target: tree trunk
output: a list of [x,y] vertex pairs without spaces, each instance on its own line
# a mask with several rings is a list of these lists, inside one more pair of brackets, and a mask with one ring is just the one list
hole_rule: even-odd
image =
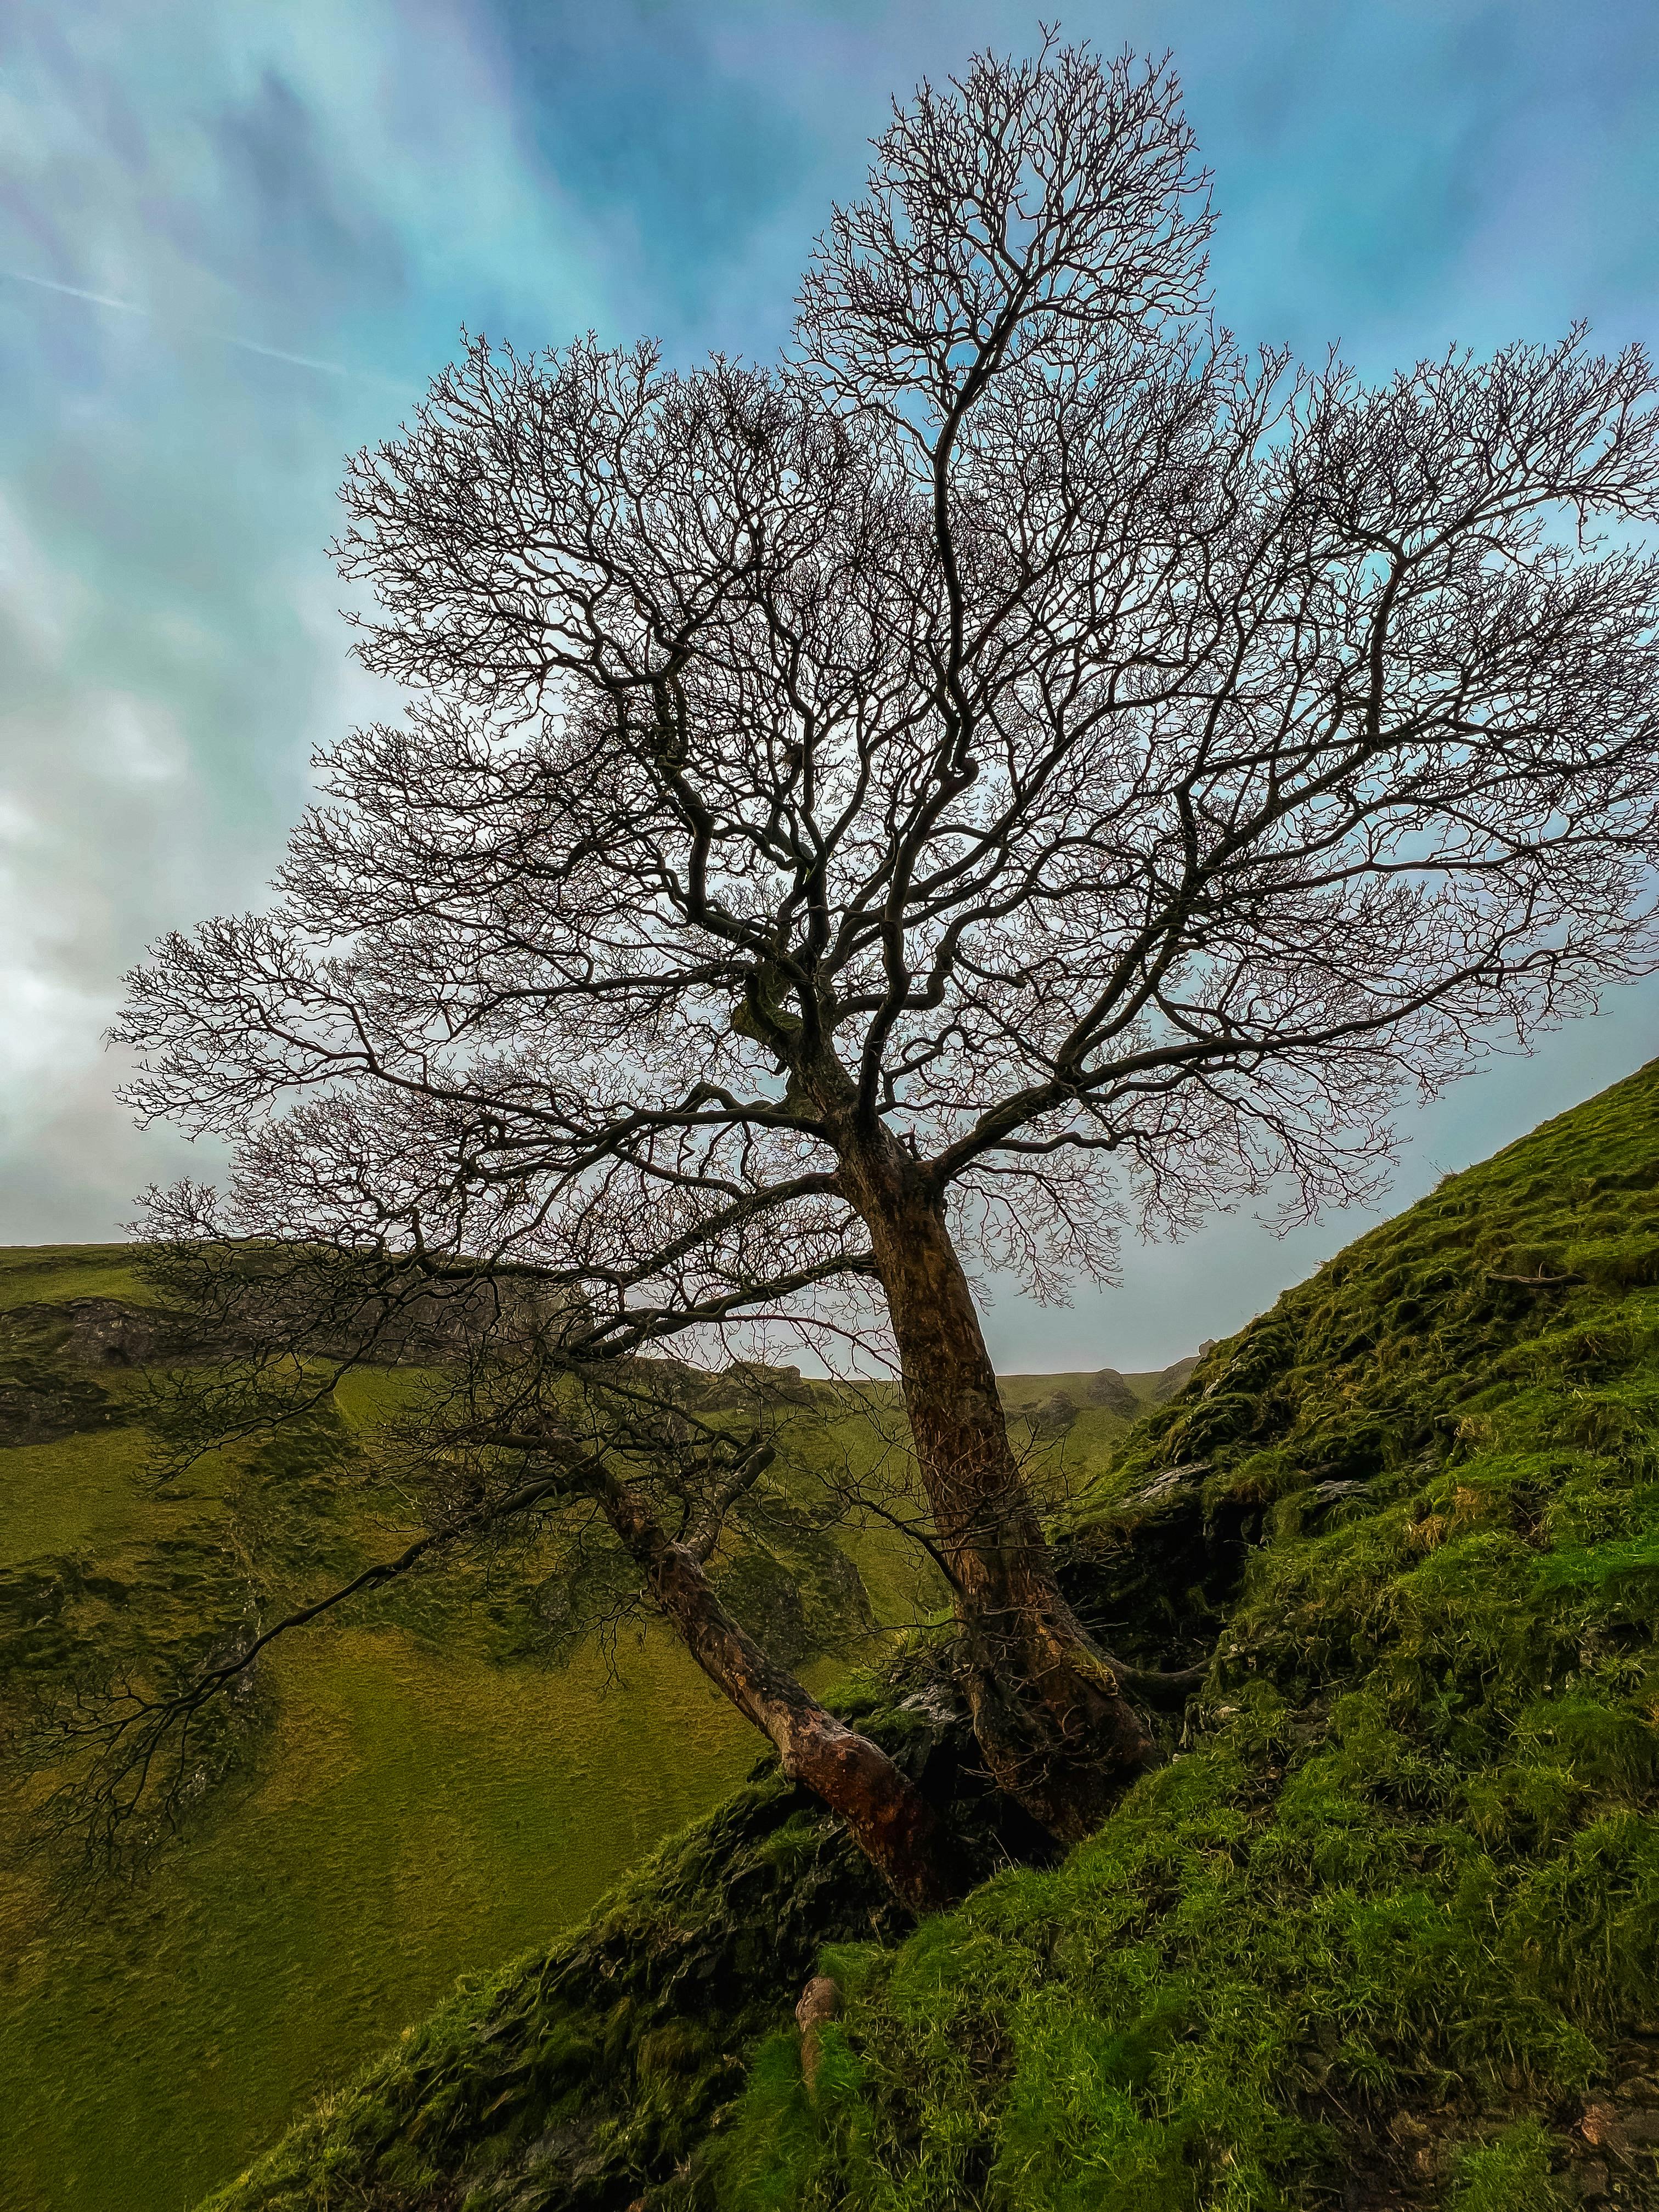
[[842,1178],[869,1229],[900,1352],[905,1404],[942,1551],[954,1580],[976,1738],[996,1784],[1061,1840],[1075,1840],[1097,1826],[1150,1742],[1141,1721],[1059,1589],[1048,1547],[1008,1439],[1000,1396],[968,1283],[945,1224],[942,1200],[900,1148],[884,1134],[865,1156],[842,1161]]
[[844,1820],[855,1840],[907,1905],[919,1914],[945,1909],[963,1893],[955,1844],[946,1826],[921,1793],[878,1747],[829,1713],[791,1674],[775,1663],[721,1604],[693,1553],[672,1540],[639,1494],[605,1469],[598,1477],[599,1502],[615,1533],[646,1575],[653,1596],[699,1665],[729,1699],[775,1744],[785,1774],[807,1786]]

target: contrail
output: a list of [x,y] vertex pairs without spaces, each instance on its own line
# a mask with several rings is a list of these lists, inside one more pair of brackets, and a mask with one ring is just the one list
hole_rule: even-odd
[[[337,377],[392,386],[395,380],[280,349],[272,348],[229,334],[204,328],[201,332],[219,343],[261,356]],[[156,319],[154,311],[131,301],[15,270],[0,269],[0,276],[151,321]]]
[[7,278],[125,313],[149,318],[150,312],[134,304],[77,287],[10,270],[3,270],[0,275]]

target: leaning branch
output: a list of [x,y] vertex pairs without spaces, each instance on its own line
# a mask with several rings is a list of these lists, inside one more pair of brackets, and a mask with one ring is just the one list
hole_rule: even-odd
[[307,1605],[296,1608],[266,1629],[235,1657],[204,1671],[181,1690],[165,1698],[136,1700],[133,1708],[115,1719],[99,1723],[85,1733],[105,1738],[106,1757],[136,1730],[145,1729],[145,1741],[154,1746],[171,1726],[187,1719],[248,1670],[264,1649],[285,1634],[325,1614],[368,1589],[379,1587],[409,1572],[427,1553],[441,1545],[470,1535],[533,1506],[547,1496],[568,1488],[587,1471],[585,1465],[526,1483],[484,1512],[433,1531],[413,1541],[394,1559],[375,1563],[346,1583]]

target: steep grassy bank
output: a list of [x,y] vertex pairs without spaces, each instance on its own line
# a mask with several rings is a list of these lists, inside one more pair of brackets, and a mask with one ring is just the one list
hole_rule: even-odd
[[[1440,2205],[1450,2212],[1537,2212],[1573,2202],[1654,2204],[1659,2094],[1659,1069],[1650,1069],[1468,1174],[1350,1249],[1206,1359],[1075,1513],[1065,1551],[1072,1588],[1116,1650],[1163,1663],[1214,1647],[1205,1688],[1164,1727],[1164,1756],[1097,1835],[1056,1868],[1004,1866],[961,1909],[897,1941],[830,1824],[764,1777],[634,1876],[581,1930],[458,1998],[217,2199],[213,2211],[623,2212],[866,2207],[884,2212],[1257,2212]],[[948,1649],[926,1640],[856,1710],[975,1822],[988,1866],[998,1849],[948,1684]],[[810,2100],[788,2013],[809,1965],[823,1962],[846,1994]]]
[[[616,1679],[590,1645],[550,1668],[532,1655],[556,1594],[526,1560],[505,1578],[471,1573],[398,1591],[276,1650],[216,1744],[220,1774],[189,1834],[138,1887],[58,1913],[48,1868],[21,1855],[27,1791],[0,1796],[0,2203],[29,2212],[171,2212],[231,2175],[307,2101],[352,2072],[470,1974],[553,1938],[665,1835],[720,1800],[754,1762],[757,1740],[666,1637],[622,1641]],[[407,1385],[385,1371],[353,1376],[330,1413],[267,1449],[203,1465],[181,1496],[159,1495],[145,1483],[134,1318],[147,1294],[123,1247],[0,1252],[0,1708],[85,1674],[179,1662],[405,1540],[397,1504],[366,1482],[357,1449]],[[816,1680],[844,1673],[865,1610],[890,1623],[925,1596],[913,1563],[877,1529],[845,1535],[863,1584],[847,1586],[812,1531],[783,1528],[804,1602],[751,1571],[744,1589],[801,1647]],[[1095,1458],[1125,1426],[1121,1408],[1087,1408],[1072,1449]],[[818,1428],[803,1462],[861,1449],[857,1422]],[[1054,1378],[1022,1378],[1035,1407],[1054,1396]]]
[[0,2201],[18,2212],[168,2212],[214,2186],[281,2129],[294,2110],[447,1996],[459,1972],[487,1969],[583,1912],[638,1856],[738,1781],[753,1756],[745,1731],[672,1649],[650,1651],[613,1692],[592,1662],[562,1677],[425,1652],[404,1631],[363,1632],[295,1650],[276,1672],[280,1717],[267,1766],[254,1786],[145,1883],[54,1919],[37,1870],[21,1871],[0,1890],[0,2075],[7,2084]]
[[1659,2097],[1659,1071],[1651,1068],[1466,1175],[1354,1246],[1204,1361],[1182,1396],[1144,1423],[1073,1545],[1074,1576],[1104,1585],[1160,1520],[1246,1550],[1211,1677],[1169,1759],[1060,1869],[1009,1874],[896,1949],[860,1947],[832,1954],[850,2001],[810,2105],[790,2040],[762,2052],[716,2195],[728,2207],[1020,2207],[1020,2212],[1424,2203],[1527,2212],[1577,2200],[1654,2203]]

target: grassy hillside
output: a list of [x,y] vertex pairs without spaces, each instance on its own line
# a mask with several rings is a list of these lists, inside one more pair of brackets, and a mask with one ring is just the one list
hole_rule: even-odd
[[[751,2212],[787,2207],[927,2212],[1316,2212],[1437,2205],[1451,2212],[1540,2212],[1575,2203],[1653,2205],[1659,2189],[1659,1066],[1545,1127],[1358,1243],[1206,1358],[1074,1510],[1065,1556],[1073,1592],[1130,1656],[1168,1661],[1211,1644],[1209,1677],[1105,1827],[1057,1867],[1011,1866],[901,1942],[881,1915],[860,1928],[860,1868],[810,1804],[764,1775],[636,1873],[579,1931],[459,1996],[213,2203],[216,2212],[465,2207],[465,2212]],[[969,1820],[988,1863],[997,1846],[937,1646],[925,1640],[851,1708]],[[817,1935],[847,2001],[809,2100],[788,2016]]]
[[[556,1936],[669,1832],[714,1804],[754,1763],[758,1741],[666,1636],[622,1643],[615,1676],[590,1645],[558,1667],[526,1652],[535,1601],[533,1562],[502,1587],[476,1574],[399,1591],[275,1650],[255,1693],[216,1742],[218,1782],[190,1832],[140,1884],[59,1911],[50,1864],[24,1856],[29,1791],[0,1796],[0,2078],[6,2081],[7,2124],[0,2130],[0,2203],[14,2212],[173,2212],[233,2174],[308,2100],[344,2078],[471,1973]],[[271,1447],[204,1464],[180,1497],[149,1487],[137,1372],[109,1352],[145,1287],[121,1246],[0,1251],[0,1708],[90,1674],[199,1656],[256,1611],[263,1616],[404,1541],[397,1504],[366,1483],[358,1447],[405,1386],[396,1374],[362,1373],[341,1388],[333,1412]],[[844,1536],[877,1620],[902,1619],[931,1595],[890,1538],[854,1530]],[[1039,1449],[1070,1451],[1085,1479],[1127,1425],[1121,1412],[1094,1407]],[[814,1679],[831,1680],[861,1649],[854,1616],[805,1624]],[[860,1449],[857,1423],[817,1428],[802,1461]],[[1057,1379],[1026,1378],[1034,1406],[1053,1396]],[[1131,1378],[1144,1398],[1158,1378]]]
[[1228,1543],[1245,1547],[1212,1674],[1164,1764],[1060,1870],[1007,1875],[899,1948],[836,1954],[850,2002],[813,2108],[787,2041],[762,2053],[722,2177],[721,2202],[734,2205],[1167,2208],[1434,2203],[1521,2212],[1584,2199],[1652,2203],[1659,2127],[1659,1073],[1651,1068],[1466,1175],[1355,1245],[1202,1363],[1184,1394],[1142,1425],[1073,1547],[1074,1576],[1106,1577],[1158,1520],[1182,1528],[1203,1606]]
[[[0,1799],[0,2076],[7,2084],[7,2123],[0,2130],[0,2200],[10,2212],[168,2212],[222,2179],[305,2099],[432,2006],[465,1970],[486,1967],[584,1911],[624,1868],[738,1780],[754,1755],[745,1728],[665,1638],[622,1653],[618,1681],[590,1651],[563,1671],[501,1661],[502,1625],[485,1608],[465,1603],[401,1622],[371,1617],[276,1648],[208,1814],[146,1879],[60,1907],[50,1863],[23,1856],[27,1792]],[[57,1361],[55,1372],[105,1396],[98,1427],[0,1451],[0,1678],[8,1705],[85,1671],[205,1650],[256,1605],[268,1609],[315,1571],[334,1571],[396,1543],[377,1509],[324,1513],[313,1492],[351,1441],[347,1421],[309,1439],[298,1467],[210,1467],[178,1500],[144,1487],[145,1437],[129,1420],[131,1378]],[[84,1266],[53,1279],[71,1297],[91,1275],[106,1295],[113,1270]],[[29,1402],[41,1403],[38,1327]],[[295,1547],[318,1559],[309,1570],[283,1555]]]

